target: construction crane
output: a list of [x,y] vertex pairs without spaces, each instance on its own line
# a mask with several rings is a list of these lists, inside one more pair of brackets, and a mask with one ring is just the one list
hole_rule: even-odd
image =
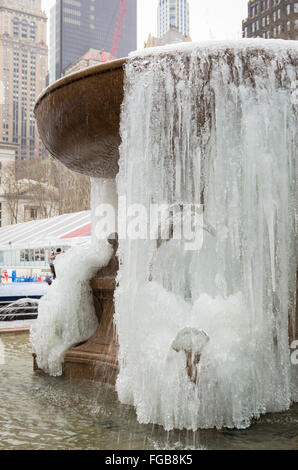
[[[114,57],[112,58],[117,58],[118,56],[119,49],[125,23],[128,4],[128,0],[120,0],[119,3],[116,20],[114,27],[114,30],[110,47],[110,54]],[[112,59],[108,59],[103,49],[101,51],[101,57],[103,62],[106,62]]]

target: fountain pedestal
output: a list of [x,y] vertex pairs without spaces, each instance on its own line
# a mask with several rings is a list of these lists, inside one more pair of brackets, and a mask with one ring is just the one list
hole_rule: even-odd
[[109,239],[109,243],[113,246],[114,254],[108,265],[99,271],[97,277],[91,280],[91,287],[93,291],[95,309],[99,320],[99,325],[95,334],[86,342],[72,349],[66,353],[64,360],[64,376],[67,378],[82,378],[92,380],[96,380],[114,385],[119,371],[118,364],[118,351],[117,336],[114,327],[114,293],[116,286],[116,277],[119,267],[118,260],[116,254],[118,246],[117,235],[113,234]]
[[108,383],[112,385],[115,383],[118,372],[118,346],[114,329],[113,319],[114,313],[114,302],[113,298],[116,285],[115,278],[111,277],[105,277],[103,278],[94,278],[91,282],[91,286],[93,290],[94,300],[97,312],[100,316],[99,326],[95,334],[85,343],[70,350],[66,355],[64,361],[64,374],[66,378],[79,378],[95,380]]
[[[113,234],[109,239],[109,243],[113,246],[114,253],[108,265],[100,270],[95,278],[90,281],[90,285],[93,292],[94,304],[99,323],[96,333],[87,341],[73,348],[64,355],[63,376],[70,379],[76,378],[100,381],[113,385],[115,384],[119,369],[118,364],[118,349],[117,336],[114,327],[114,292],[116,288],[116,277],[119,267],[118,260],[116,254],[118,246],[117,238],[117,234]],[[33,354],[33,365],[34,371],[43,374],[37,365],[36,356]]]

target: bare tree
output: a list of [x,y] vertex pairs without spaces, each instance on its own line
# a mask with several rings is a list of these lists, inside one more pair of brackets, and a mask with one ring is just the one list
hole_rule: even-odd
[[33,196],[37,203],[41,213],[45,217],[50,217],[55,208],[58,214],[77,212],[90,209],[90,178],[86,176],[72,171],[68,169],[58,161],[51,158],[45,160],[33,159],[20,164],[17,171],[18,178],[27,180],[30,187],[29,193]]
[[18,181],[22,186],[26,194],[26,198],[32,202],[36,208],[40,218],[47,218],[58,215],[58,211],[59,199],[58,190],[55,186],[55,180],[51,160],[32,159],[27,161],[17,164],[17,171]]
[[34,209],[38,218],[47,218],[62,214],[82,211],[90,209],[90,178],[67,169],[64,165],[50,157],[50,158],[43,160],[37,158],[26,161],[19,161],[6,165],[2,172],[2,195],[5,199],[9,215],[10,223],[15,224],[24,221],[24,214],[21,213],[21,206],[25,214],[25,206]]
[[9,216],[10,224],[14,224],[18,223],[19,211],[19,205],[22,195],[22,188],[20,183],[16,178],[15,163],[7,163],[3,169],[2,168],[1,177],[2,195],[5,199]]
[[58,161],[55,161],[54,164],[58,190],[59,194],[59,214],[67,213],[78,212],[90,209],[90,193],[91,189],[90,178],[84,175],[72,171],[68,169]]

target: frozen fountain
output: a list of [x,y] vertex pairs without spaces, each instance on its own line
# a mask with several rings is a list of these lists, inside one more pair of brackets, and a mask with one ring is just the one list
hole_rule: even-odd
[[[295,164],[297,118],[296,79],[298,51],[296,41],[247,41],[177,45],[132,54],[129,58],[94,67],[61,79],[46,90],[36,104],[35,113],[41,137],[48,150],[68,167],[93,177],[93,207],[102,203],[110,203],[121,216],[118,221],[119,247],[118,251],[119,267],[114,256],[91,282],[100,319],[98,330],[90,340],[65,354],[64,371],[66,376],[95,377],[100,380],[115,382],[120,401],[135,406],[140,423],[159,423],[167,429],[180,428],[190,429],[231,427],[244,428],[263,413],[287,410],[297,398],[297,367],[290,362],[292,341],[298,337],[296,317],[295,204]],[[183,236],[175,236],[185,221],[183,210],[187,205],[195,208],[200,216],[199,230],[200,242],[196,248]],[[169,206],[169,236],[150,236],[150,223],[142,223],[155,206]],[[123,200],[127,212],[134,221],[130,228],[130,237],[123,228]],[[113,293],[116,287],[114,315]],[[117,335],[113,327],[114,316]]]

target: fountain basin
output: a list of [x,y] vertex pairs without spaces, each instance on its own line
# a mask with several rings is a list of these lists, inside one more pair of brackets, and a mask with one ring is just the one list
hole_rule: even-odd
[[[40,137],[50,154],[70,169],[77,172],[93,177],[113,179],[118,174],[119,168],[120,122],[121,108],[124,96],[124,67],[129,59],[121,58],[76,72],[62,78],[46,88],[38,98],[34,109],[34,113]],[[276,59],[275,51],[260,45],[255,40],[246,42],[250,46],[242,53],[245,60],[261,56],[268,64]],[[209,60],[219,57],[224,50],[228,64],[233,65],[233,52],[234,44],[227,42],[219,47],[208,51]],[[285,41],[289,43],[287,54],[287,62],[293,66],[296,62],[294,47],[294,41]],[[207,83],[210,79],[211,68],[207,68],[202,72]],[[244,66],[244,75],[248,81],[254,82],[254,78]],[[158,53],[161,59],[174,54],[166,50],[162,53]],[[154,55],[154,49],[147,49],[146,56]],[[206,122],[199,123],[203,126]],[[280,81],[279,75],[276,80]]]
[[123,85],[124,73],[123,66],[127,59],[120,59],[83,70],[65,77],[54,83],[43,92],[38,99],[34,111],[40,136],[45,146],[52,156],[59,160],[69,168],[77,172],[94,177],[111,178],[115,177],[118,172],[120,111],[123,98]]

